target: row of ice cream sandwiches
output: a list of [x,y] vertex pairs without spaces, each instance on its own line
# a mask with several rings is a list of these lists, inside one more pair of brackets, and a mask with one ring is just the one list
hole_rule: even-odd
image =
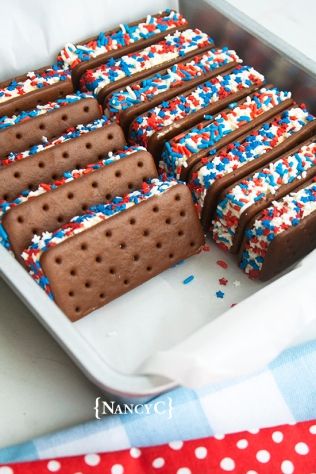
[[[99,223],[99,218],[88,217],[92,213],[115,216],[118,223],[126,207],[116,206],[116,196],[126,204],[136,196],[157,197],[158,192],[151,193],[149,189],[169,190],[179,179],[187,182],[196,201],[205,231],[212,231],[214,239],[222,247],[239,253],[241,267],[252,277],[269,278],[315,247],[315,238],[310,231],[315,200],[313,176],[315,152],[313,140],[315,121],[305,108],[295,104],[290,94],[264,83],[264,77],[250,66],[242,66],[237,54],[227,48],[214,48],[212,40],[202,32],[190,29],[182,16],[174,12],[165,12],[140,22],[131,29],[121,26],[116,32],[125,30],[124,40],[144,28],[153,32],[146,38],[134,40],[132,53],[106,33],[79,46],[67,45],[57,60],[62,65],[59,84],[70,84],[70,69],[83,90],[45,103],[40,95],[41,104],[0,117],[0,145],[1,149],[0,188],[2,223],[1,229],[2,243],[15,252],[16,256],[31,269],[31,273],[73,320],[102,304],[157,273],[157,263],[162,254],[165,269],[179,259],[174,249],[169,251],[168,257],[160,252],[168,243],[145,238],[150,244],[148,259],[154,245],[157,253],[155,265],[148,264],[140,279],[126,278],[116,294],[115,285],[123,279],[115,264],[108,271],[114,290],[109,295],[89,280],[80,282],[91,297],[86,305],[80,299],[80,290],[59,291],[59,281],[67,280],[63,263],[55,263],[64,276],[56,279],[54,263],[42,275],[38,261],[52,248],[78,233]],[[201,231],[192,213],[192,203],[185,192],[185,209],[163,220],[164,228],[159,231],[156,219],[150,224],[158,233],[174,239],[171,223],[188,222],[188,230],[175,228],[178,237],[189,236],[182,249],[182,258],[197,250],[203,241]],[[12,91],[19,90],[20,99],[4,90],[9,98],[2,101],[6,105],[53,90],[51,84],[37,85],[33,77],[33,85],[10,85]],[[136,157],[129,166],[127,156],[135,157],[144,152],[143,145],[151,151],[163,177],[160,184],[151,180],[158,178],[151,159],[149,169],[143,170]],[[155,211],[164,216],[168,209],[166,194]],[[299,235],[302,227],[306,238],[302,247],[291,235]],[[45,252],[29,251],[33,244],[42,246],[45,239]],[[284,237],[292,241],[290,254],[283,247]],[[285,212],[286,207],[301,209],[300,218],[295,214]],[[123,133],[117,122],[121,125],[132,148],[126,148]],[[129,167],[122,182],[122,164]],[[69,218],[75,223],[70,225],[79,231],[69,232]],[[237,209],[236,202],[245,200],[246,194],[248,201]],[[265,224],[270,223],[269,229],[260,230],[260,222]],[[140,254],[133,252],[133,262],[139,262]],[[152,232],[143,228],[142,237],[148,237]],[[279,256],[277,265],[273,256],[276,248]],[[126,242],[120,242],[119,249],[127,249]],[[71,277],[77,276],[77,269],[68,272]],[[245,221],[244,213],[249,207],[251,212]],[[95,94],[101,104],[103,111],[91,94]],[[274,188],[270,185],[274,179],[280,187]],[[287,223],[279,226],[281,214]],[[164,17],[168,24],[167,28],[161,26]],[[78,284],[72,277],[68,285]],[[99,298],[90,288],[100,291]],[[245,186],[244,178],[253,184]],[[159,22],[161,31],[154,30]],[[88,70],[92,63],[97,68]],[[95,251],[95,245],[86,247]],[[137,238],[131,248],[138,245]]]
[[40,141],[23,150],[9,153],[2,158],[0,169],[0,243],[14,254],[35,280],[60,307],[73,322],[121,295],[183,259],[197,252],[203,243],[204,237],[189,189],[173,180],[159,180],[154,160],[144,147],[127,145],[121,127],[104,116],[96,100],[90,95],[77,93],[29,112],[30,119],[12,124],[3,119],[4,126],[0,134],[13,133],[12,141],[18,132],[22,143],[29,143],[37,134],[46,133]]
[[27,73],[10,80],[0,83],[0,114],[9,116],[55,99],[72,92],[78,88],[80,79],[83,73],[91,67],[95,67],[101,65],[108,77],[106,82],[108,86],[136,74],[145,74],[148,69],[158,69],[164,65],[168,66],[195,54],[200,50],[205,50],[211,47],[212,41],[208,36],[196,30],[188,29],[188,23],[180,14],[172,10],[167,10],[155,15],[149,15],[145,18],[131,24],[122,24],[113,30],[99,33],[96,37],[86,39],[76,45],[68,43],[57,56],[54,64]]

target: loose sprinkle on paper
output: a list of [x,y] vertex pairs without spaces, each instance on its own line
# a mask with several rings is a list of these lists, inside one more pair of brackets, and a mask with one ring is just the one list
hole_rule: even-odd
[[215,263],[217,263],[217,265],[224,269],[227,269],[228,268],[228,264],[224,261],[223,260],[219,260]]
[[216,296],[217,298],[222,299],[224,298],[225,293],[219,290],[219,291],[216,292]]
[[235,287],[239,287],[241,283],[239,282],[241,281],[235,280],[233,283],[233,284]]
[[186,285],[190,283],[190,282],[194,280],[195,276],[194,278],[194,275],[191,275],[189,276],[183,280],[183,284]]
[[218,280],[220,285],[225,286],[227,285],[228,281],[227,279],[223,277],[224,278],[221,278]]

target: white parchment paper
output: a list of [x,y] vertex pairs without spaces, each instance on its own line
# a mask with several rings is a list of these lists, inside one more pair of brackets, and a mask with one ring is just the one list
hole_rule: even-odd
[[293,270],[257,292],[223,314],[214,321],[205,325],[180,343],[168,350],[155,353],[142,365],[141,370],[146,373],[158,373],[187,386],[194,387],[213,382],[222,382],[228,379],[248,374],[262,368],[269,363],[283,350],[294,344],[316,338],[316,250],[296,266]]

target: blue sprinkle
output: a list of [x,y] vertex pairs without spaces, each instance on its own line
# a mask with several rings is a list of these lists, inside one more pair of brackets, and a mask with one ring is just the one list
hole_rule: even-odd
[[216,292],[216,297],[219,299],[223,299],[225,294],[225,293],[219,290],[219,291]]
[[190,282],[194,280],[195,276],[194,278],[194,275],[191,275],[189,276],[183,280],[183,284],[186,285],[190,283]]

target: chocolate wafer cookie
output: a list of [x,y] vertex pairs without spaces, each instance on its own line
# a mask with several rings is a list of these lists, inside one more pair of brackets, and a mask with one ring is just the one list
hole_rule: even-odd
[[265,281],[273,277],[281,272],[316,248],[316,178],[305,184],[295,191],[279,200],[274,202],[253,219],[246,232],[240,254],[240,267],[252,278],[256,278]]
[[151,185],[143,186],[142,190],[134,192],[124,198],[115,199],[112,203],[91,208],[83,215],[76,217],[52,234],[46,233],[33,239],[33,243],[22,255],[33,277],[55,301],[70,319],[74,321],[144,282],[183,259],[197,252],[204,241],[202,230],[188,188],[175,182],[161,182],[154,180]]
[[254,216],[267,207],[274,201],[280,199],[292,191],[305,181],[307,181],[316,175],[316,144],[315,137],[313,137],[265,166],[265,167],[235,183],[232,187],[225,190],[218,203],[215,216],[213,223],[213,239],[224,249],[229,250],[233,253],[237,253],[241,244],[245,230]]
[[25,191],[15,200],[11,203],[4,202],[0,207],[0,214],[3,213],[2,222],[3,230],[7,237],[2,242],[7,248],[11,248],[18,259],[25,248],[30,244],[34,234],[41,234],[46,231],[50,233],[75,216],[86,210],[91,206],[108,202],[117,196],[122,196],[140,188],[143,182],[157,177],[157,171],[152,157],[143,147],[127,147],[115,154],[111,153],[103,160],[80,170],[65,173],[63,177],[50,185],[41,183],[36,191]]
[[233,69],[241,62],[235,51],[224,48],[215,48],[201,55],[196,56],[189,60],[182,61],[170,67],[139,81],[134,81],[122,89],[117,90],[107,96],[103,104],[105,112],[108,116],[117,120],[127,134],[129,127],[133,120],[138,116],[158,105],[163,102],[185,92],[185,91],[202,83],[213,77]]
[[[42,141],[43,137],[47,139],[60,135],[67,129],[75,126],[79,124],[86,124],[103,115],[101,109],[95,98],[89,94],[77,93],[58,100],[54,104],[49,104],[43,108],[38,108],[36,114],[28,115],[26,120],[18,120],[16,124],[12,122],[12,118],[2,122],[2,125],[7,124],[0,128],[0,160],[6,158],[6,155],[12,152],[20,152]],[[42,113],[43,109],[46,112]]]
[[236,103],[230,104],[228,108],[223,111],[215,117],[208,117],[202,122],[185,132],[178,135],[171,140],[165,143],[160,163],[160,168],[169,175],[182,180],[188,180],[192,169],[204,157],[211,155],[221,148],[232,142],[244,134],[249,132],[257,126],[267,121],[293,104],[290,92],[279,91],[276,87],[267,86],[252,94]]
[[61,136],[51,141],[40,144],[22,153],[9,155],[0,168],[0,199],[11,201],[19,195],[26,187],[30,190],[36,189],[41,182],[50,183],[62,176],[65,171],[82,168],[89,164],[103,159],[105,155],[111,151],[120,149],[126,144],[123,132],[119,125],[108,123],[108,118],[104,117],[86,125],[80,125],[71,129]]
[[71,79],[71,74],[68,68],[65,69],[61,63],[57,63],[50,66],[46,66],[40,69],[35,70],[6,81],[0,83],[0,116],[11,116],[19,113],[24,110],[28,110],[34,108],[39,104],[43,104],[57,99],[73,92],[73,87]]
[[91,37],[84,40],[77,44],[67,43],[58,56],[59,61],[63,63],[72,70],[72,78],[75,86],[78,87],[80,78],[87,69],[96,68],[111,58],[116,58],[146,47],[164,38],[167,33],[171,34],[177,30],[182,30],[188,27],[188,23],[181,14],[173,10],[168,9],[155,15],[151,15],[129,24],[121,24],[115,29],[106,32],[102,32],[97,36]]
[[177,31],[171,35],[167,35],[164,40],[142,50],[122,57],[116,60],[110,60],[97,69],[86,71],[80,81],[80,86],[82,90],[87,90],[93,92],[97,97],[100,103],[104,103],[106,96],[115,90],[126,86],[133,80],[139,80],[158,71],[199,53],[203,53],[213,46],[213,42],[209,36],[197,29],[189,29],[184,31]]
[[205,114],[211,114],[216,113],[228,106],[232,102],[234,102],[244,97],[258,89],[264,83],[264,77],[250,66],[239,66],[225,75],[220,75],[173,99],[166,101],[142,115],[136,118],[130,126],[129,135],[130,141],[147,147],[158,162],[165,142],[184,130],[198,123],[203,119]]
[[205,156],[193,169],[188,184],[198,205],[202,224],[206,233],[209,229],[220,195],[227,188],[242,178],[255,171],[310,137],[316,132],[316,119],[302,106],[295,106],[288,109],[268,122],[255,128],[249,133],[242,135],[238,140],[219,150],[212,156]]

